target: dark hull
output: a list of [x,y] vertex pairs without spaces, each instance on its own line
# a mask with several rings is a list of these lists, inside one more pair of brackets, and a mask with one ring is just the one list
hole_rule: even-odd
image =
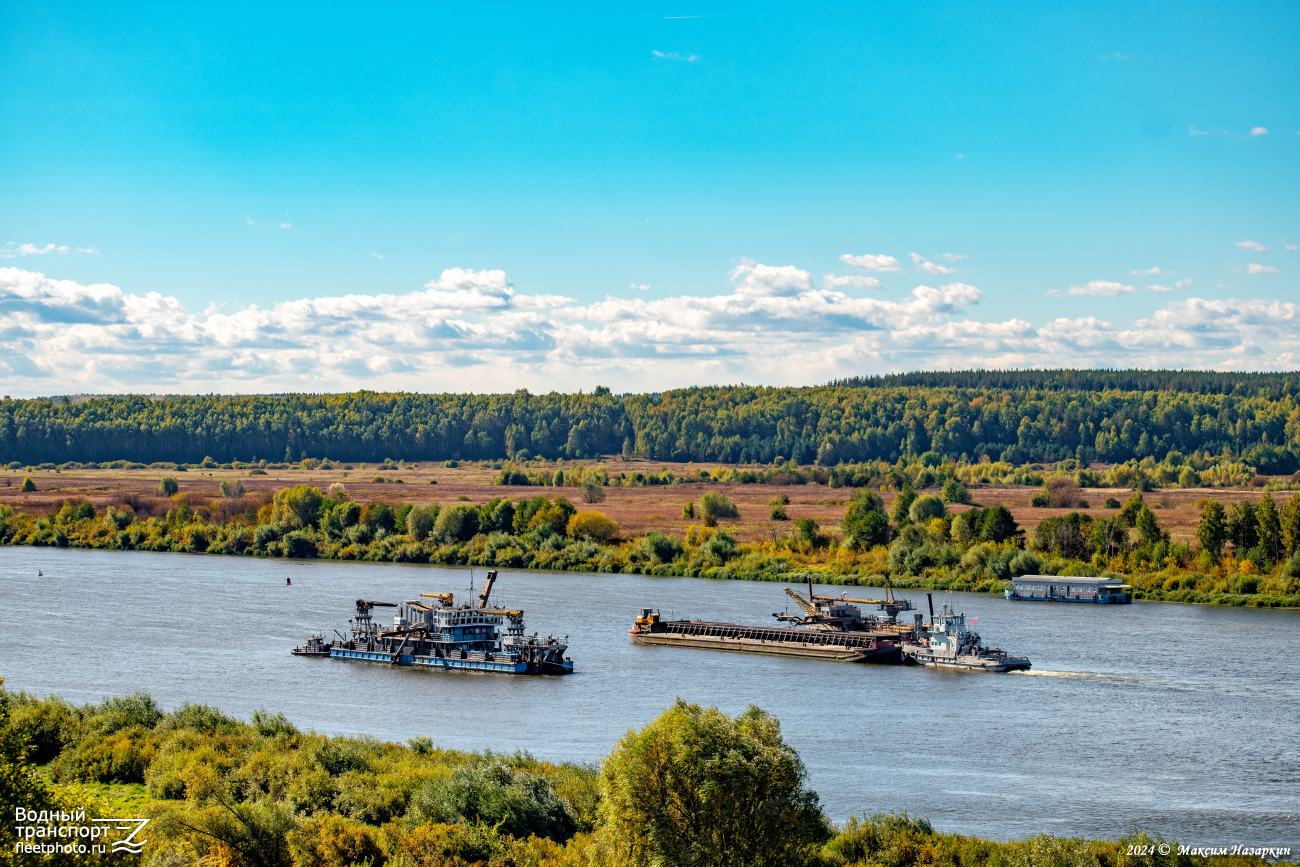
[[770,627],[747,627],[734,624],[707,623],[695,621],[655,623],[653,629],[635,628],[628,633],[634,643],[744,653],[754,653],[842,662],[893,665],[902,664],[902,653],[896,638],[891,634],[818,632],[811,630]]

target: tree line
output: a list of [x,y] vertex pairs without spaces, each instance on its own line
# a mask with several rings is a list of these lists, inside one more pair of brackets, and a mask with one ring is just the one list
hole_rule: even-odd
[[361,392],[332,395],[181,396],[151,397],[136,395],[3,401],[0,405],[0,463],[116,462],[297,461],[307,457],[370,461],[578,459],[613,454],[659,460],[760,464],[782,461],[828,466],[875,460],[893,461],[932,452],[948,460],[1027,462],[1163,460],[1169,453],[1233,456],[1270,475],[1300,470],[1300,422],[1295,375],[1203,373],[1171,371],[978,371],[948,374],[915,374],[802,388],[718,386],[616,396],[602,386],[590,393],[424,394]]

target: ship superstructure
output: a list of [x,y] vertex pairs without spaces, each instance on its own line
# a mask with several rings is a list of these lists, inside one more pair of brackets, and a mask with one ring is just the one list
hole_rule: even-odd
[[[322,642],[318,635],[292,652],[298,655],[322,655],[325,648],[332,659],[446,670],[465,670],[509,674],[567,674],[573,671],[573,661],[566,658],[567,640],[526,635],[522,610],[487,607],[498,572],[490,570],[475,605],[455,605],[453,593],[421,593],[421,600],[411,600],[396,604],[364,599],[356,599],[356,614],[348,636],[338,635],[339,641]],[[374,608],[396,608],[392,629],[384,629],[374,620]]]
[[913,635],[902,644],[903,661],[907,664],[997,672],[1028,670],[1031,666],[1029,658],[1012,656],[999,648],[988,648],[983,645],[980,635],[969,628],[964,614],[958,613],[948,604],[943,605],[941,613],[935,616],[932,598],[927,594],[930,607],[929,624],[923,623],[921,614],[916,614]]

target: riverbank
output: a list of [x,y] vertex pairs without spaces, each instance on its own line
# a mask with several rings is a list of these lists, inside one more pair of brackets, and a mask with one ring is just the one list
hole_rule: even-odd
[[[488,867],[579,867],[632,864],[646,858],[678,862],[672,829],[702,821],[717,834],[688,837],[698,856],[724,858],[741,851],[747,864],[838,867],[958,864],[980,867],[1028,863],[1258,867],[1263,859],[1244,855],[1212,857],[1181,853],[1179,845],[1138,832],[1115,841],[1048,836],[1001,842],[937,831],[926,819],[887,813],[852,819],[837,827],[822,815],[817,794],[806,789],[801,760],[782,739],[778,722],[755,708],[735,718],[680,701],[639,732],[630,732],[599,767],[550,762],[522,752],[511,755],[443,749],[424,736],[401,744],[364,737],[329,737],[302,731],[282,715],[257,712],[247,723],[202,705],[186,704],[169,713],[143,692],[81,707],[0,690],[4,773],[27,781],[6,809],[84,811],[89,818],[120,814],[149,820],[145,864],[186,864],[212,858],[222,863],[321,867],[484,864]],[[675,772],[653,781],[648,775],[649,745]],[[762,772],[751,786],[717,786],[720,779]],[[681,813],[656,814],[657,794],[683,805]],[[19,834],[44,836],[50,825],[34,821],[18,826]],[[119,863],[111,858],[85,858],[77,864]]]
[[[237,520],[225,525],[206,522],[184,501],[161,517],[140,518],[112,508],[104,516],[75,503],[46,518],[14,513],[0,506],[0,544],[103,550],[163,552],[268,558],[415,563],[715,579],[799,583],[811,578],[815,583],[850,586],[881,586],[888,582],[895,588],[1001,594],[1012,575],[1024,573],[1120,577],[1133,586],[1136,600],[1262,608],[1300,608],[1300,565],[1293,559],[1267,572],[1232,562],[1214,563],[1212,573],[1168,567],[1153,571],[1122,571],[1108,564],[1038,556],[1022,549],[1018,541],[977,544],[947,555],[948,562],[913,574],[888,568],[897,551],[882,545],[863,551],[780,540],[739,544],[725,527],[690,526],[682,539],[654,531],[639,539],[601,544],[593,538],[536,529],[518,535],[497,529],[460,541],[416,539],[405,533],[384,531],[385,517],[395,530],[410,508],[358,508],[353,525],[334,537],[318,524],[297,527]],[[378,526],[367,541],[351,527],[367,528],[361,519],[373,517]],[[506,501],[497,500],[477,508],[493,511]],[[1030,560],[1014,562],[1024,553]]]

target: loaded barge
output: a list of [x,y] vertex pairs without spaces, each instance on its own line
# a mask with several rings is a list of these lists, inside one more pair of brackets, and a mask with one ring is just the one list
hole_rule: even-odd
[[[568,643],[553,637],[542,639],[525,635],[522,610],[488,608],[488,602],[498,572],[489,571],[476,605],[455,605],[452,593],[425,593],[420,596],[430,602],[408,601],[396,604],[358,598],[349,638],[335,632],[339,641],[326,641],[323,635],[315,635],[291,651],[295,655],[443,670],[459,670],[520,675],[559,675],[573,672],[573,661],[564,657]],[[392,629],[381,629],[372,618],[375,607],[397,608]]]
[[[838,661],[883,664],[902,663],[901,636],[907,630],[896,627],[897,612],[912,609],[907,600],[895,601],[890,593],[883,600],[859,600],[814,596],[810,579],[808,601],[787,587],[786,593],[803,609],[804,615],[772,614],[779,620],[796,624],[792,626],[748,626],[731,623],[688,620],[663,621],[657,611],[644,607],[629,634],[634,643],[792,656]],[[876,604],[887,614],[883,620],[862,613],[854,602]]]

